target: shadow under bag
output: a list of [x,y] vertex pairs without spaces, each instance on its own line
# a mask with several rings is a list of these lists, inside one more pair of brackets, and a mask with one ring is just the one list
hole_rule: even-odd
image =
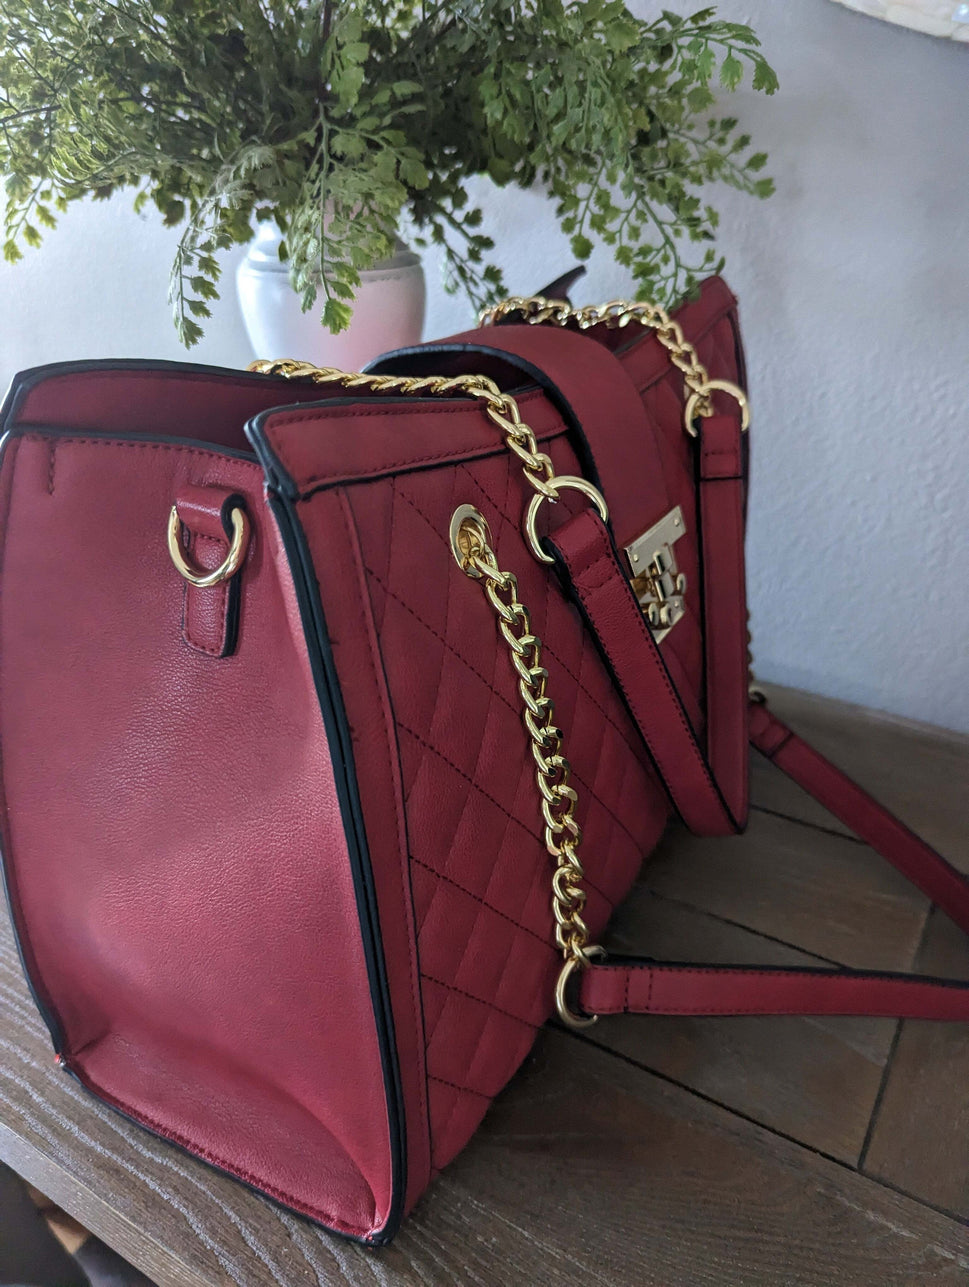
[[713,967],[612,957],[597,943],[674,812],[700,835],[736,833],[746,824],[748,742],[755,744],[969,930],[969,886],[960,874],[749,696],[743,546],[748,441],[736,301],[714,278],[672,319],[647,303],[578,310],[542,298],[506,301],[479,330],[385,358],[360,377],[282,361],[251,373],[169,363],[83,361],[20,374],[3,408],[0,729],[4,873],[24,967],[65,1071],[131,1119],[324,1226],[369,1243],[387,1242],[434,1175],[462,1148],[555,1009],[573,1027],[617,1011],[671,1014],[814,1013],[969,1019],[969,987],[952,981],[846,970]]

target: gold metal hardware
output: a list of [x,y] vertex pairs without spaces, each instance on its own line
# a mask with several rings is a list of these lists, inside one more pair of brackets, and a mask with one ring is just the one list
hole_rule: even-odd
[[532,496],[526,511],[524,532],[532,553],[538,561],[550,564],[554,562],[553,558],[542,549],[536,526],[536,522],[539,510],[544,500],[554,504],[558,500],[561,490],[576,490],[583,494],[592,502],[604,524],[608,521],[608,508],[604,498],[598,489],[581,477],[565,475],[553,475],[548,481],[550,487],[554,488],[555,495],[549,495],[539,492]]
[[767,701],[767,695],[759,686],[754,673],[754,659],[752,649],[752,635],[750,627],[750,613],[748,609],[746,616],[747,665],[748,697],[751,702],[758,705],[764,705]]
[[539,296],[526,297],[512,296],[482,311],[478,319],[480,326],[492,325],[518,313],[526,323],[541,324],[546,323],[563,327],[574,324],[579,330],[587,330],[601,324],[610,329],[621,329],[633,322],[651,328],[669,355],[672,363],[682,374],[689,395],[684,410],[684,429],[691,436],[696,436],[696,419],[711,416],[714,410],[711,391],[720,390],[736,398],[741,407],[744,430],[749,424],[749,407],[744,392],[731,382],[711,379],[692,344],[687,340],[679,324],[661,307],[647,300],[631,301],[619,299],[600,304],[574,308],[565,300],[554,300]]
[[473,560],[474,554],[482,548],[490,547],[491,541],[490,530],[486,520],[477,508],[469,504],[464,504],[457,508],[451,518],[449,534],[452,551],[458,566],[470,577],[479,578],[483,575]]
[[700,411],[701,398],[709,401],[709,395],[712,391],[719,390],[728,394],[737,401],[741,414],[741,432],[747,432],[750,422],[750,412],[748,399],[743,391],[735,383],[722,379],[708,379],[700,389],[691,393],[687,400],[684,411],[684,426],[687,433],[694,438],[699,434],[696,423],[698,417],[707,414]]
[[569,1004],[567,991],[569,982],[574,971],[588,965],[592,958],[598,959],[606,957],[607,953],[600,945],[591,945],[585,949],[585,961],[578,957],[570,957],[558,974],[555,990],[556,1009],[562,1021],[575,1030],[582,1030],[592,1026],[598,1021],[598,1015],[585,1015],[573,1011]]
[[170,511],[167,532],[167,545],[173,564],[186,581],[200,589],[210,588],[232,577],[240,568],[247,550],[249,537],[249,526],[247,516],[241,507],[234,507],[230,515],[232,528],[229,551],[223,563],[213,571],[206,571],[195,566],[186,559],[181,537],[181,522],[176,505]]
[[684,596],[687,588],[686,575],[678,572],[673,545],[686,531],[682,510],[678,505],[628,546],[625,551],[632,571],[632,586],[657,644],[661,642],[686,611]]
[[517,674],[524,721],[534,759],[546,850],[557,864],[552,879],[552,905],[556,926],[556,943],[565,958],[555,990],[556,1007],[563,1022],[575,1029],[591,1026],[597,1017],[577,1015],[569,1007],[565,989],[573,972],[590,964],[592,957],[604,953],[600,947],[589,944],[589,932],[582,915],[587,896],[582,886],[584,870],[577,854],[582,835],[574,816],[578,797],[570,783],[571,765],[562,753],[563,735],[554,722],[554,704],[547,692],[548,671],[541,665],[542,643],[532,632],[528,609],[519,601],[517,580],[513,574],[500,569],[490,542],[487,523],[476,509],[467,505],[457,508],[451,520],[451,544],[462,570],[470,577],[481,580]]

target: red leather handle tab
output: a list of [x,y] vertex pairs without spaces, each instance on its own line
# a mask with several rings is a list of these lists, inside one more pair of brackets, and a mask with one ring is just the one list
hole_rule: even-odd
[[[944,1020],[969,1020],[969,983],[946,979],[844,969],[758,968],[660,963],[625,958],[591,966],[582,973],[579,989],[580,1008],[589,1014],[632,1013],[714,1015],[765,1014],[871,1015]],[[969,933],[969,881],[867,793],[771,714],[764,704],[752,704],[750,719],[752,744],[873,847],[926,894],[962,928]]]
[[[231,655],[237,647],[240,612],[241,580],[238,575],[209,588],[199,589],[183,582],[182,636],[186,644],[195,651],[220,659]],[[241,497],[231,489],[213,485],[187,484],[180,488],[175,498],[175,505],[187,538],[186,548],[197,567],[212,572],[225,560],[231,531],[230,515],[233,507],[242,503]]]

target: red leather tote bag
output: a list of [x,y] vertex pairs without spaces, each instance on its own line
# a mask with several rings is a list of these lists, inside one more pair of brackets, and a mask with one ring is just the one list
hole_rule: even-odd
[[735,299],[716,278],[672,320],[648,304],[579,310],[541,300],[507,302],[480,330],[384,359],[363,377],[279,364],[257,374],[167,363],[87,362],[35,369],[17,377],[3,410],[0,725],[4,875],[24,966],[64,1070],[131,1119],[330,1229],[371,1243],[386,1242],[429,1181],[463,1146],[550,1014],[580,1026],[602,1013],[858,1013],[969,1018],[969,992],[947,981],[832,970],[721,968],[606,957],[596,944],[673,811],[701,835],[744,827],[749,738],[882,852],[966,928],[969,894],[961,876],[748,696],[743,541],[748,433]]

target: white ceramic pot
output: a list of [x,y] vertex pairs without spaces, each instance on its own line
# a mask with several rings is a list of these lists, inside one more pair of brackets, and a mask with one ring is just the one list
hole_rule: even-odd
[[321,323],[322,300],[305,314],[289,279],[287,265],[278,258],[281,235],[275,223],[262,223],[237,271],[236,279],[238,299],[255,357],[273,359],[287,357],[356,372],[384,351],[420,342],[426,301],[425,280],[420,258],[398,242],[396,255],[363,274],[349,329],[333,336]]

